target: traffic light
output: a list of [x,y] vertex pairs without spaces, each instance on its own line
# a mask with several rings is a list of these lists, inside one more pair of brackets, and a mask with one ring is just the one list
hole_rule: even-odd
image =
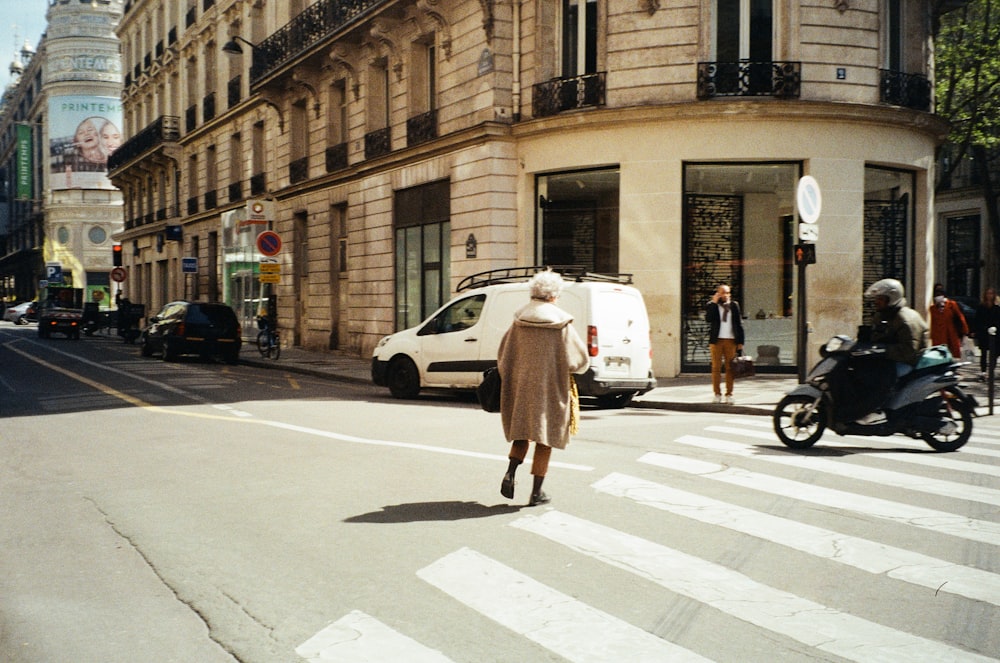
[[815,244],[799,244],[794,247],[796,265],[802,265],[815,264],[816,261]]
[[123,266],[123,252],[121,244],[114,244],[113,247],[113,266],[118,267]]

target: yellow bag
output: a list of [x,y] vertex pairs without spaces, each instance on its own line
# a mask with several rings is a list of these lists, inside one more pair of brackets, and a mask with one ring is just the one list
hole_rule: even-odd
[[578,434],[580,413],[579,396],[577,386],[573,375],[569,375],[570,389],[570,411],[569,434],[573,435]]

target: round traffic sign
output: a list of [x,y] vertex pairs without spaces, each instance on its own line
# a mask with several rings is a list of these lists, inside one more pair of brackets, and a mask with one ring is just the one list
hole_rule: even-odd
[[822,198],[818,183],[812,176],[806,175],[799,180],[796,197],[799,214],[803,222],[810,224],[814,223],[819,219],[822,203]]
[[127,271],[122,267],[114,267],[111,272],[111,277],[113,281],[118,282],[124,282],[127,277]]
[[260,253],[266,256],[274,256],[278,254],[282,246],[282,241],[280,237],[277,233],[268,230],[260,233],[257,238],[256,243],[258,249]]

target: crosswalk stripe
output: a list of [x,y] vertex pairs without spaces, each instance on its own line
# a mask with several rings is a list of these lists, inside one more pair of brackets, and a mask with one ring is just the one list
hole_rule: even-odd
[[766,449],[720,439],[689,435],[685,435],[674,439],[678,443],[756,460],[820,472],[919,492],[1000,506],[1000,490],[986,487],[953,482],[921,476],[912,475],[855,464],[849,464],[815,456],[784,453],[767,453]]
[[825,559],[920,586],[1000,605],[1000,575],[952,563],[914,552],[794,521],[676,489],[657,483],[619,473],[612,473],[593,484],[593,488],[606,494],[629,499],[638,503],[702,522],[723,527]]
[[950,513],[814,485],[718,464],[659,452],[648,452],[640,458],[640,462],[747,488],[789,499],[797,500],[895,522],[969,540],[1000,546],[1000,523],[978,520]]
[[[891,456],[886,456],[889,460],[958,471],[969,473],[1000,477],[1000,466],[965,461],[931,452],[928,447],[928,453],[898,453]],[[733,434],[756,439],[764,439],[777,442],[776,436],[772,435],[730,426],[708,426],[705,430],[718,433]],[[828,447],[851,449],[852,445],[841,443],[823,444]],[[985,450],[984,455],[990,455],[991,450]],[[854,438],[861,441],[867,438]]]
[[502,625],[571,661],[583,663],[605,663],[609,661],[649,662],[700,661],[708,660],[690,651],[636,627],[536,581],[532,578],[468,548],[462,548],[436,561],[417,572],[419,577],[477,611]]
[[409,663],[453,663],[450,659],[437,650],[431,649],[396,631],[374,618],[360,611],[355,610],[327,626],[295,649],[296,654],[312,663],[324,662],[345,663],[383,663],[387,661],[405,661]]
[[[540,516],[523,516],[510,525],[534,533],[586,555],[654,582],[669,590],[709,605],[729,615],[815,648],[854,661],[898,661],[938,663],[942,661],[989,661],[993,659],[878,624],[831,608],[759,582],[730,569],[614,529],[556,511],[550,511]],[[635,660],[630,657],[616,655],[613,660]]]

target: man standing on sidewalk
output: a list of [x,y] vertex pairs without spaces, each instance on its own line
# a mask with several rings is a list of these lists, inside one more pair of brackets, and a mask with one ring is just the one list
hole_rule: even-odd
[[744,342],[744,332],[739,304],[731,299],[731,289],[729,285],[721,284],[706,306],[705,317],[710,326],[709,346],[711,361],[712,383],[714,394],[713,402],[718,403],[722,402],[721,385],[721,371],[724,361],[726,369],[726,385],[725,404],[733,404],[734,379],[730,365],[737,352],[742,349]]

